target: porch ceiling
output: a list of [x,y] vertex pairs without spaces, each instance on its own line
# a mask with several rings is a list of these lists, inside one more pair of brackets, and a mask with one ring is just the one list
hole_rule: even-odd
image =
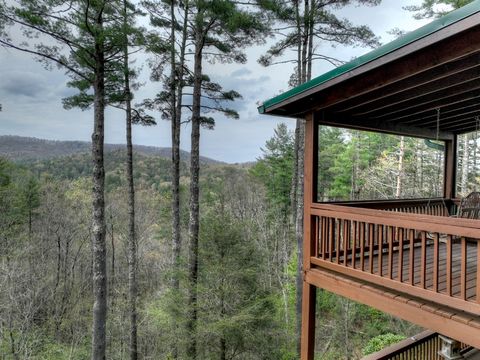
[[434,138],[449,139],[454,135],[476,130],[477,126],[476,116],[480,116],[480,1],[476,0],[469,5],[412,33],[405,38],[387,45],[353,62],[313,80],[311,82],[265,102],[258,110],[262,113],[291,117],[303,117],[313,112],[320,123],[330,125]]

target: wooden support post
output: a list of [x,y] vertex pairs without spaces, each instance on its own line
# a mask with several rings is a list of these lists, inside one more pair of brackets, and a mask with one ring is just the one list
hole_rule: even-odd
[[316,187],[313,180],[316,179],[316,152],[317,154],[316,146],[317,142],[315,138],[316,130],[312,115],[306,118],[305,131],[304,167],[304,224],[303,255],[303,269],[306,270],[310,269],[310,259],[313,255],[314,245],[312,235],[312,230],[311,207],[312,203],[316,197]]
[[315,331],[315,316],[316,294],[316,287],[306,282],[304,277],[303,287],[302,310],[302,323],[301,346],[301,360],[314,360]]
[[[316,161],[318,150],[317,129],[312,115],[306,117],[305,132],[304,173],[304,215],[303,264],[304,274],[310,270],[314,247],[312,229],[312,222],[311,207],[317,196],[316,185],[317,161]],[[316,290],[315,286],[307,283],[304,275],[303,284],[302,307],[301,360],[314,360],[315,331],[315,316]]]
[[453,139],[445,141],[445,154],[444,177],[444,198],[451,199],[456,196],[456,179],[457,157],[457,135],[454,135]]

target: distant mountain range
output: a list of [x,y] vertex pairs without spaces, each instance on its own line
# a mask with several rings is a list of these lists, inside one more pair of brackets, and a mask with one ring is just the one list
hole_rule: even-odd
[[[47,140],[29,137],[12,136],[8,135],[6,136],[0,136],[0,156],[4,157],[15,162],[24,162],[53,159],[73,155],[84,153],[89,153],[91,149],[91,143],[82,141],[61,141]],[[158,147],[138,145],[134,145],[134,152],[148,156],[158,156],[164,158],[171,158],[171,148]],[[125,149],[126,144],[105,144],[105,152],[112,152]],[[222,162],[206,157],[201,157],[201,162],[207,164],[222,164]],[[181,150],[181,159],[184,161],[189,161],[191,153]]]

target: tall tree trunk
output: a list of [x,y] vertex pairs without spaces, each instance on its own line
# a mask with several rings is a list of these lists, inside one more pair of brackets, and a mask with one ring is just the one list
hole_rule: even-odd
[[124,70],[126,117],[127,162],[126,166],[128,194],[127,204],[128,208],[128,280],[129,302],[128,300],[130,322],[129,337],[129,355],[131,360],[137,360],[138,356],[137,319],[137,310],[136,306],[137,296],[137,284],[136,280],[137,262],[137,248],[135,228],[135,193],[133,171],[133,155],[132,132],[132,113],[131,102],[132,98],[130,86],[129,71],[129,62],[127,30],[127,1],[124,0],[124,28],[125,38],[123,64]]
[[303,171],[304,167],[304,148],[305,128],[304,119],[297,119],[296,139],[296,143],[298,143],[296,155],[296,161],[297,165],[295,169],[297,181],[295,221],[295,234],[297,246],[297,264],[296,287],[296,303],[295,310],[296,314],[297,336],[297,354],[300,355],[302,316],[302,300],[303,296],[302,292],[303,286],[303,236],[304,204],[303,200],[304,192],[304,175]]
[[[92,338],[92,360],[104,360],[106,357],[106,328],[107,306],[107,285],[106,262],[105,221],[105,208],[104,189],[105,181],[104,158],[104,123],[105,101],[105,63],[103,45],[103,40],[97,39],[95,45],[95,54],[96,61],[95,68],[94,91],[94,128],[92,136],[93,180],[93,218],[92,222],[93,244],[93,294],[94,298],[93,313]],[[103,28],[103,19],[101,13],[97,18],[96,24],[99,30]]]
[[197,359],[196,329],[197,324],[197,300],[198,290],[197,286],[198,278],[198,252],[199,230],[199,185],[200,157],[199,153],[200,141],[200,124],[202,69],[202,60],[203,40],[202,29],[197,28],[195,43],[194,70],[193,99],[192,105],[191,134],[191,153],[190,176],[190,197],[189,238],[190,242],[189,247],[189,290],[188,307],[189,315],[187,321],[187,327],[189,340],[187,346],[187,358],[192,359]]
[[[180,209],[180,138],[181,127],[182,107],[182,98],[184,83],[183,83],[185,60],[186,43],[188,34],[188,20],[189,4],[186,0],[184,3],[184,19],[180,49],[180,54],[178,64],[175,60],[175,49],[173,48],[171,53],[172,59],[171,64],[172,70],[171,77],[176,80],[172,83],[171,95],[174,100],[173,105],[174,106],[171,126],[172,134],[172,238],[174,265],[173,289],[179,290],[179,277],[181,250],[182,241],[181,236]],[[171,10],[172,21],[174,18],[174,5],[172,1]],[[175,29],[173,26],[171,30],[172,39],[175,39]]]
[[[225,278],[223,277],[222,276],[220,290],[221,293],[220,298],[220,309],[221,321],[224,321],[226,315],[225,296]],[[225,331],[223,330],[221,331],[220,346],[220,360],[226,360],[227,358],[227,347],[226,342]],[[224,262],[225,258],[224,252],[222,250],[221,253],[221,257],[222,263]]]
[[405,145],[405,141],[404,136],[401,136],[400,139],[399,157],[398,160],[398,170],[396,186],[395,198],[399,199],[401,197],[402,193],[403,182],[404,172],[404,163]]
[[115,239],[114,232],[113,215],[111,212],[110,217],[110,231],[111,253],[111,272],[110,277],[109,294],[111,297],[111,307],[114,308],[115,306],[114,290],[115,288]]
[[463,196],[467,195],[468,181],[468,171],[470,159],[469,158],[469,143],[468,134],[464,134],[463,137],[463,150],[464,150],[462,159],[461,172],[461,187],[460,191]]
[[361,139],[359,131],[353,129],[353,134],[352,138],[353,138],[355,147],[353,152],[352,161],[352,168],[351,185],[351,189],[350,200],[358,200],[360,191],[358,188],[357,180],[357,176],[360,170],[360,163],[359,165],[360,160],[359,155],[361,148],[360,143]]
[[[171,205],[172,209],[172,244],[173,266],[174,273],[172,281],[172,286],[175,291],[179,291],[180,287],[180,273],[182,244],[180,212],[180,141],[182,110],[182,99],[184,84],[185,56],[188,27],[189,2],[187,0],[183,3],[184,9],[184,15],[179,57],[178,62],[175,61],[176,57],[175,45],[175,9],[173,0],[170,7],[172,23],[171,32],[172,45],[171,54],[171,78],[172,118],[171,130],[172,142],[172,201]],[[178,347],[175,342],[172,353],[174,359],[178,359]]]
[[[295,303],[297,342],[297,354],[300,358],[301,348],[302,310],[303,270],[303,242],[304,200],[304,147],[305,121],[302,119],[297,119],[295,132],[294,175],[296,191],[294,193],[294,209],[295,235],[297,247],[297,263],[296,286],[296,305]],[[298,38],[299,43],[297,49],[297,67],[299,84],[303,83],[309,80],[311,76],[312,48],[313,44],[311,28],[309,0],[305,0],[304,5],[304,13],[303,24],[301,21],[298,2],[296,5],[296,15]]]

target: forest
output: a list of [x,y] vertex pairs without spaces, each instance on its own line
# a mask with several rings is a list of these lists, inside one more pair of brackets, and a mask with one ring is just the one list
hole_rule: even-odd
[[[295,288],[296,258],[290,193],[293,173],[294,134],[282,123],[264,147],[262,156],[255,164],[235,165],[210,163],[203,165],[200,180],[201,229],[199,239],[198,358],[207,359],[219,358],[224,350],[225,358],[256,359],[296,359]],[[2,224],[2,291],[0,299],[2,319],[1,352],[3,359],[88,359],[90,347],[92,249],[90,243],[91,166],[88,152],[45,160],[2,160],[0,167]],[[173,359],[173,348],[184,349],[188,334],[184,327],[187,309],[185,287],[176,291],[170,286],[174,271],[171,253],[171,175],[168,158],[135,153],[135,169],[138,303],[138,354],[145,359]],[[381,199],[397,197],[397,177],[401,177],[401,197],[421,197],[435,195],[439,165],[441,151],[429,148],[423,140],[323,127],[320,132],[321,181],[320,200]],[[106,227],[108,291],[107,355],[113,359],[128,358],[128,233],[124,165],[127,152],[117,149],[106,153]],[[363,352],[416,333],[418,328],[375,310],[323,291],[318,298],[318,342],[320,359],[360,358]],[[478,158],[459,162],[459,191],[470,192],[478,183]],[[187,163],[181,162],[180,201],[187,202],[189,178]],[[188,256],[183,248],[179,278],[183,283],[188,275],[185,266]],[[180,215],[182,231],[187,232],[189,210],[184,205]],[[462,142],[472,148],[479,145],[474,134],[468,134]],[[413,193],[412,183],[420,184],[423,177],[423,192]],[[398,168],[402,145],[404,173],[400,175]],[[378,182],[372,185],[373,173]]]
[[[270,46],[258,61],[267,68],[283,61],[293,64],[288,86],[300,85],[312,79],[313,61],[326,61],[338,66],[342,61],[318,53],[319,43],[376,48],[381,42],[367,25],[355,25],[335,12],[349,5],[376,6],[381,0],[309,0],[289,2],[271,0],[236,2],[229,0],[173,0],[130,2],[126,0],[0,1],[0,45],[6,49],[30,54],[52,71],[54,66],[64,71],[75,94],[60,100],[66,109],[80,108],[92,114],[92,139],[90,153],[79,145],[79,150],[53,157],[23,159],[0,153],[0,359],[222,359],[298,359],[300,321],[303,220],[303,120],[297,119],[294,132],[281,123],[262,149],[262,155],[253,163],[235,165],[206,160],[200,156],[201,131],[213,130],[218,116],[239,118],[233,103],[242,96],[234,89],[225,89],[205,72],[206,63],[246,63],[245,50],[271,36]],[[327,127],[319,128],[318,201],[437,197],[443,184],[443,147],[442,142]],[[413,325],[321,290],[317,297],[317,358],[322,359],[356,359],[420,331]],[[458,194],[466,194],[477,188],[480,151],[477,131],[460,137],[458,153]],[[136,126],[153,126],[160,120],[171,121],[171,149],[169,156],[137,151],[131,138]],[[108,107],[123,110],[126,145],[122,148],[105,146],[105,115]],[[149,55],[150,80],[158,83],[161,90],[148,99],[135,99],[135,92],[140,88],[139,71],[132,60],[139,51]],[[470,1],[428,0],[406,9],[425,19],[443,14],[435,5],[446,5],[450,10]],[[186,121],[192,133],[188,157],[181,149],[180,134]]]

